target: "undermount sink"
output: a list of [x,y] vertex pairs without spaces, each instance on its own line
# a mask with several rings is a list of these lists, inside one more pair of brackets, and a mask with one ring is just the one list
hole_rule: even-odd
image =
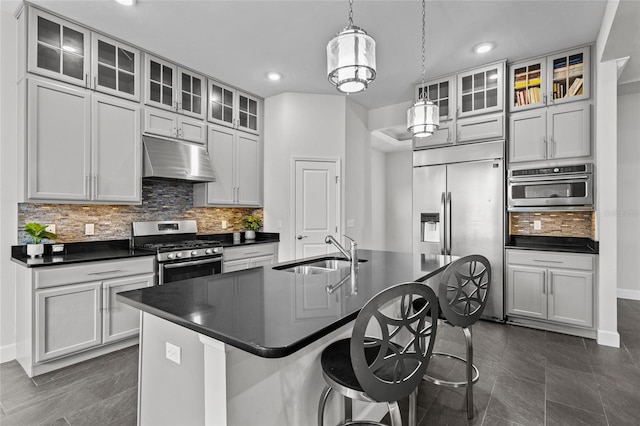
[[[315,259],[311,259],[307,261],[297,262],[293,264],[283,265],[275,267],[272,269],[299,274],[310,275],[328,273],[342,269],[346,269],[350,268],[351,262],[343,258],[335,257],[324,257],[326,258]],[[364,259],[358,259],[359,263],[368,261]]]

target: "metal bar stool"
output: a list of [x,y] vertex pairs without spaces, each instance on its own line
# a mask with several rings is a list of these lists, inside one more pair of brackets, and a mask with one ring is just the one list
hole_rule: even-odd
[[[472,325],[479,319],[487,303],[491,280],[491,267],[489,262],[483,255],[469,255],[456,260],[445,269],[438,290],[438,302],[440,310],[440,319],[452,326],[462,327],[466,345],[466,359],[452,354],[434,352],[432,356],[440,356],[459,361],[466,365],[466,380],[454,382],[424,374],[424,379],[438,385],[453,387],[466,387],[467,418],[472,419],[474,415],[473,410],[473,386],[479,379],[479,372],[473,361]],[[417,310],[422,308],[423,302],[417,299],[412,305]]]
[[[369,402],[387,402],[392,425],[398,426],[402,423],[397,401],[410,396],[409,424],[415,425],[417,389],[427,368],[433,349],[437,326],[438,313],[437,298],[433,290],[421,283],[410,282],[396,285],[381,292],[368,301],[357,316],[351,338],[336,341],[322,351],[321,364],[327,385],[321,395],[318,411],[318,425],[323,426],[325,405],[332,390],[340,393],[345,398],[345,420],[343,425],[382,425],[374,421],[352,421],[351,399]],[[417,299],[424,300],[422,308],[414,311],[413,302]]]

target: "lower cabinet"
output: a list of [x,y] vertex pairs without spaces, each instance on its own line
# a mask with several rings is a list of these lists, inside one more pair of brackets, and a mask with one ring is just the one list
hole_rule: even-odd
[[265,243],[231,248],[226,248],[223,257],[223,273],[230,272],[274,264],[277,263],[277,243]]
[[139,330],[139,311],[116,300],[116,293],[152,286],[155,282],[154,261],[153,256],[115,261],[93,262],[77,265],[30,268],[17,267],[17,276],[22,289],[18,293],[17,336],[17,358],[29,376],[41,374],[136,343]]
[[542,327],[546,324],[553,325],[570,326],[569,328],[552,330],[571,332],[571,326],[592,330],[595,326],[594,308],[596,255],[507,249],[507,313],[509,317],[523,318],[539,320]]

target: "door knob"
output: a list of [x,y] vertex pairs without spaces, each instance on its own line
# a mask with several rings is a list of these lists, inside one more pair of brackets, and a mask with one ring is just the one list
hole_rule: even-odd
[[300,240],[304,238],[307,238],[306,234],[305,236],[301,235],[299,235],[298,234],[297,239]]

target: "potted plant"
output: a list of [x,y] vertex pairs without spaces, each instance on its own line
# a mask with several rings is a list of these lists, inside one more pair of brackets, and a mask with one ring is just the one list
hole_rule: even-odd
[[27,254],[33,258],[37,256],[42,255],[44,251],[44,247],[42,243],[41,245],[42,238],[53,239],[57,238],[57,235],[46,230],[47,226],[40,224],[36,222],[29,222],[24,225],[24,229],[27,234],[32,238],[34,244],[27,244]]
[[246,229],[245,234],[245,240],[251,240],[255,239],[255,231],[259,230],[261,226],[261,219],[256,216],[249,215],[242,218],[242,226]]

